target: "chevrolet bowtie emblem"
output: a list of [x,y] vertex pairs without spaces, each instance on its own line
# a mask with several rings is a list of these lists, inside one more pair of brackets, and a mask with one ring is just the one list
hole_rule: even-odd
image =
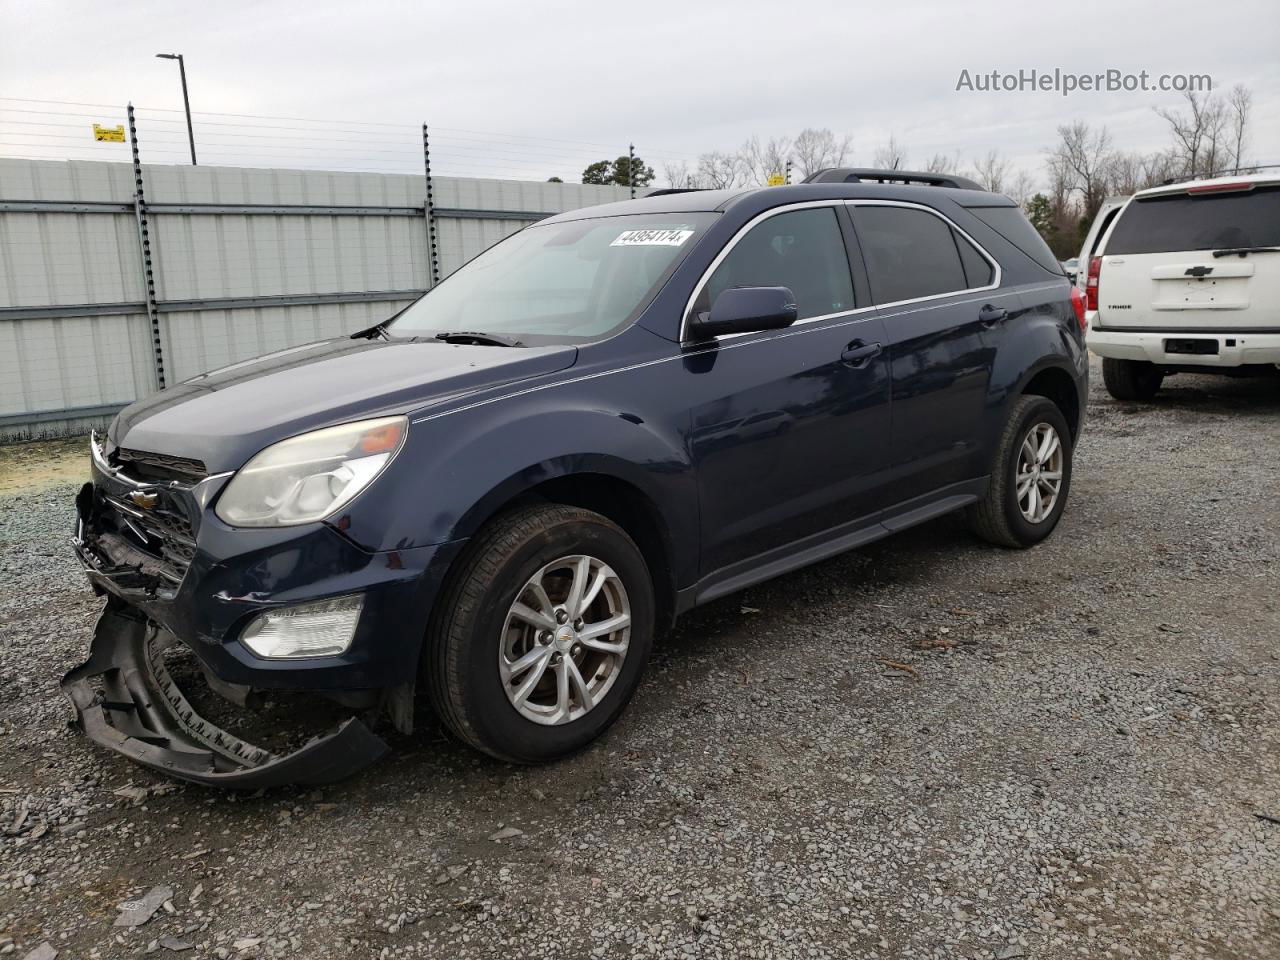
[[157,493],[142,491],[133,491],[128,494],[128,499],[136,506],[142,509],[149,510],[155,507],[159,498]]

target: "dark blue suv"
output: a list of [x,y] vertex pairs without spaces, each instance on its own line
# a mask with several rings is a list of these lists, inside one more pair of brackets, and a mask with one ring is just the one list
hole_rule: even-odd
[[[75,544],[93,586],[108,599],[88,660],[62,681],[87,734],[146,765],[194,781],[245,786],[333,780],[375,759],[387,748],[365,721],[380,714],[408,731],[418,690],[459,738],[499,758],[528,763],[558,757],[591,742],[616,718],[636,688],[656,634],[689,608],[948,512],[966,510],[978,535],[1007,547],[1030,547],[1053,531],[1068,498],[1073,448],[1084,418],[1087,369],[1082,306],[1055,259],[1012,201],[950,178],[840,170],[784,188],[669,193],[551,217],[497,244],[388,321],[351,337],[301,346],[201,376],[128,407],[92,446],[93,481],[78,496]],[[246,742],[198,715],[167,663],[186,648],[215,691],[240,704],[255,691],[319,691],[360,714],[297,751],[279,754]]]

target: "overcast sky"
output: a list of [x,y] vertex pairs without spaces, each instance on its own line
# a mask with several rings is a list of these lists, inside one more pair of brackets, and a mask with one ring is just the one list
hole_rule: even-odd
[[[1079,118],[1108,127],[1118,148],[1147,152],[1167,145],[1168,129],[1152,108],[1179,104],[1176,93],[957,92],[960,72],[1043,70],[1211,74],[1217,92],[1242,82],[1255,93],[1250,159],[1280,164],[1280,9],[1275,0],[1235,0],[1227,5],[1163,1],[1030,4],[1023,0],[854,4],[829,0],[615,3],[361,2],[76,2],[0,0],[0,98],[0,154],[127,159],[126,148],[89,142],[88,124],[120,122],[120,111],[106,107],[131,100],[144,106],[142,134],[150,159],[181,162],[185,144],[181,105],[176,63],[154,59],[155,52],[183,52],[196,112],[324,119],[325,123],[201,115],[196,138],[202,161],[416,170],[422,121],[432,124],[437,173],[579,177],[586,160],[623,153],[629,141],[656,167],[710,150],[736,150],[747,136],[790,135],[809,125],[852,135],[854,161],[865,164],[892,133],[917,167],[936,153],[959,154],[967,161],[996,147],[1039,180],[1056,125]],[[18,98],[105,106],[29,103]]]

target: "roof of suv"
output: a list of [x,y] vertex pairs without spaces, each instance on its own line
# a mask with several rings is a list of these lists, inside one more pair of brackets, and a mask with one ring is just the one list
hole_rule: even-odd
[[979,190],[959,189],[940,187],[865,183],[812,183],[775,187],[761,187],[720,190],[697,190],[669,193],[583,208],[563,213],[542,222],[561,222],[582,219],[640,214],[710,212],[721,212],[742,204],[759,211],[784,204],[831,199],[866,199],[895,200],[927,204],[941,195],[965,207],[993,207],[1016,206],[1014,201],[1002,195]]
[[1280,171],[1267,174],[1248,174],[1234,175],[1166,184],[1138,191],[1134,196],[1138,198],[1161,195],[1194,192],[1212,192],[1216,189],[1223,189],[1236,184],[1248,184],[1252,186],[1280,184]]

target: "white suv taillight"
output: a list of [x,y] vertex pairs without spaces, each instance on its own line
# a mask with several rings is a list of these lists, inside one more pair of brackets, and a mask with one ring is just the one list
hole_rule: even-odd
[[1099,286],[1102,258],[1098,256],[1090,257],[1086,285],[1086,308],[1090,311],[1097,311],[1099,307]]

